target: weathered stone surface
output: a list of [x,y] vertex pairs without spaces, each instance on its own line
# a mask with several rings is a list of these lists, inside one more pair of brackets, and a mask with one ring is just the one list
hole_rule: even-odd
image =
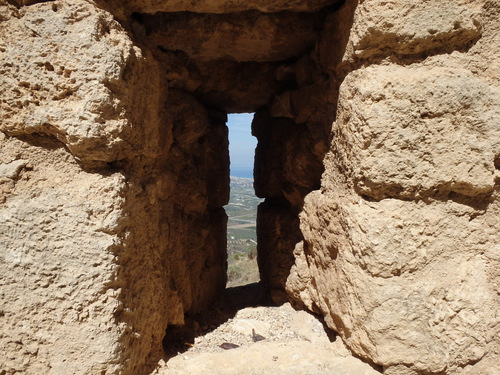
[[[303,124],[297,125],[289,118],[272,118],[267,111],[261,111],[256,114],[252,123],[252,132],[257,138],[259,142],[255,153],[254,184],[256,195],[266,199],[264,203],[259,205],[257,219],[258,261],[262,281],[269,290],[272,298],[276,303],[286,302],[285,283],[294,261],[293,250],[296,243],[302,239],[299,227],[298,214],[302,207],[304,196],[318,187],[318,182],[323,171],[321,147],[317,147],[309,128]],[[320,144],[326,140],[317,140]]]
[[412,55],[424,53],[432,53],[436,51],[450,51],[465,48],[473,41],[480,37],[482,32],[481,13],[482,2],[465,0],[448,3],[444,6],[443,2],[436,0],[420,2],[407,2],[376,0],[359,1],[354,17],[354,23],[351,29],[349,43],[347,48],[348,58],[366,58],[390,54],[403,55]]
[[[297,14],[287,12],[269,15],[256,12],[247,12],[227,15],[203,15],[190,13],[146,15],[136,15],[132,18],[131,27],[135,38],[150,49],[160,63],[170,87],[174,87],[192,93],[207,106],[230,112],[254,112],[268,105],[276,94],[284,91],[308,85],[315,91],[314,84],[320,80],[320,73],[314,70],[314,65],[306,53],[298,62],[293,60],[313,48],[317,34],[317,29],[321,28],[325,14]],[[317,113],[315,106],[307,109],[296,100],[292,103],[298,107],[300,122],[305,122],[306,116],[311,117],[311,113]],[[299,97],[304,90],[293,95]],[[186,32],[186,30],[199,30],[196,32]],[[310,100],[317,103],[316,96]]]
[[270,296],[275,303],[280,304],[288,301],[287,295],[285,291],[286,280],[294,263],[293,251],[294,245],[303,239],[299,228],[298,209],[292,206],[287,202],[278,201],[270,199],[266,199],[266,201],[258,206],[257,219],[258,263],[262,282],[268,291]]
[[[401,363],[409,365],[417,370],[437,373],[446,369],[452,374],[458,368],[480,360],[496,341],[496,303],[493,282],[488,276],[488,262],[498,257],[499,247],[496,233],[498,210],[498,199],[478,216],[478,211],[464,204],[452,202],[412,203],[391,199],[379,202],[355,201],[355,196],[340,196],[318,192],[307,196],[301,227],[305,239],[304,254],[309,268],[298,270],[299,274],[291,277],[289,285],[295,296],[306,294],[305,305],[326,314],[327,322],[341,334],[349,347],[357,353],[385,366]],[[299,276],[309,284],[296,283]]]
[[[137,77],[151,66],[110,15],[82,1],[38,4],[18,10],[2,2],[1,119],[3,164],[10,166],[14,160],[27,160],[24,169],[5,177],[2,200],[2,242],[2,309],[2,372],[36,374],[52,371],[59,373],[134,372],[136,366],[143,366],[161,350],[162,333],[168,321],[182,321],[182,306],[167,283],[153,278],[152,263],[136,263],[134,241],[140,241],[138,233],[152,236],[143,245],[143,255],[154,263],[154,256],[147,250],[159,235],[156,229],[145,226],[138,232],[126,217],[137,209],[136,221],[149,215],[153,221],[157,215],[141,205],[145,198],[137,199],[123,172],[101,163],[137,155],[138,139],[144,137],[145,147],[139,149],[144,156],[152,142],[149,134],[135,122],[140,118],[151,123],[154,134],[159,98],[147,101],[141,92],[158,89],[159,80]],[[155,294],[143,293],[145,284],[156,288]],[[84,171],[79,159],[87,169],[97,165],[102,172]],[[158,301],[158,308],[145,304],[152,299]],[[172,306],[160,305],[161,300],[169,300]],[[140,278],[144,283],[125,283]],[[137,318],[148,315],[149,322]]]
[[159,51],[157,55],[166,73],[166,78],[170,87],[193,93],[202,103],[211,108],[217,108],[228,113],[251,113],[267,105],[276,93],[281,91],[288,87],[293,86],[295,82],[292,77],[277,78],[277,72],[283,64],[279,63],[261,63],[253,62],[237,63],[233,61],[226,61],[194,62],[189,69],[181,62],[179,66],[171,58],[173,54]]
[[107,176],[83,172],[58,142],[41,138],[32,139],[31,144],[10,138],[0,133],[1,166],[18,164],[17,174],[4,175],[0,180],[1,203],[0,208],[0,266],[2,270],[0,281],[0,368],[2,373],[10,374],[19,372],[29,374],[58,373],[99,373],[103,371],[115,371],[120,367],[122,326],[116,324],[114,314],[120,304],[119,297],[120,291],[111,286],[118,268],[114,261],[116,245],[123,215],[123,199],[121,195],[125,182],[124,176],[117,172]]
[[[500,90],[500,5],[499,1],[412,2],[347,0],[338,13],[332,8],[309,14],[335,1],[273,2],[96,1],[103,9],[83,0],[45,2],[0,0],[0,262],[2,266],[0,312],[0,360],[2,373],[146,374],[162,353],[161,342],[168,324],[183,324],[184,315],[199,312],[225,287],[225,214],[222,208],[228,197],[228,163],[225,112],[259,111],[253,129],[259,140],[255,172],[257,193],[267,199],[259,214],[259,260],[263,280],[276,301],[284,301],[283,289],[293,258],[294,244],[296,261],[287,288],[294,302],[322,315],[356,354],[383,367],[386,374],[478,374],[499,372],[498,298],[500,142],[498,121]],[[317,187],[324,168],[321,190],[306,195]],[[300,227],[296,218],[305,201]],[[150,15],[159,11],[185,13]]]
[[163,210],[163,223],[166,243],[164,256],[171,259],[172,282],[181,297],[185,312],[196,313],[209,303],[226,285],[226,232],[227,216],[222,208],[229,200],[229,162],[227,128],[224,122],[211,120],[205,108],[189,95],[182,92],[170,91],[167,109],[168,123],[173,125],[173,144],[170,151],[160,163],[160,170],[166,172],[160,178],[159,187],[160,191],[159,203]]
[[[120,1],[118,5],[125,6],[128,12],[150,13],[163,12],[184,12],[186,11],[198,13],[234,13],[255,10],[266,13],[271,13],[283,11],[308,12],[316,11],[326,6],[339,3],[339,0],[317,0],[293,1],[275,0],[271,1],[265,0],[252,0],[254,1],[232,0],[196,0],[192,1],[180,0],[167,1],[161,0],[128,0]],[[113,1],[105,0],[105,2],[115,5]]]
[[[20,372],[28,374],[53,373],[93,374],[98,373],[146,374],[162,355],[162,341],[168,324],[183,324],[185,312],[198,312],[225,287],[225,225],[227,219],[222,207],[228,200],[228,176],[227,131],[223,119],[211,118],[205,108],[186,93],[167,92],[160,70],[150,55],[141,51],[111,15],[83,1],[40,3],[19,9],[1,2],[1,68],[0,197],[1,233],[0,260],[2,264],[0,322],[0,372],[10,374]],[[59,96],[67,87],[71,88],[71,94]]]
[[[287,283],[289,294],[299,305],[324,314],[329,326],[335,329],[354,352],[383,366],[386,374],[457,373],[479,374],[498,372],[498,271],[493,271],[500,256],[498,232],[500,207],[498,158],[499,150],[498,101],[500,97],[496,63],[489,69],[491,59],[498,54],[498,38],[493,37],[499,10],[491,5],[481,9],[480,2],[454,4],[449,8],[432,1],[416,5],[386,3],[387,7],[371,7],[377,2],[365,1],[356,9],[350,40],[354,49],[344,55],[345,63],[354,56],[366,58],[376,55],[380,64],[360,68],[354,64],[339,65],[339,54],[321,55],[324,66],[328,66],[328,55],[342,78],[346,69],[356,69],[344,79],[340,89],[337,118],[333,126],[333,143],[326,158],[321,190],[307,195],[301,219],[301,230],[305,240],[295,248],[296,262]],[[427,22],[430,28],[437,13],[447,22],[433,22],[439,30],[431,35],[445,35],[450,20],[458,20],[463,27],[476,31],[472,39],[451,38],[448,46],[415,33],[415,37],[396,39],[387,31],[387,50],[384,43],[370,44],[374,50],[359,47],[362,39],[374,41],[389,29],[402,36],[414,26]],[[384,57],[416,53],[437,54],[423,61],[418,56],[408,57],[408,66],[390,64]],[[421,6],[431,6],[428,17],[423,17]],[[393,18],[393,10],[406,8],[399,18]],[[368,14],[377,21],[366,28]],[[480,35],[484,36],[472,47],[469,42]],[[446,55],[450,47],[464,52]],[[467,22],[460,21],[463,14],[471,15]],[[473,35],[458,30],[457,35]],[[361,29],[366,37],[358,38]],[[478,22],[470,23],[480,14]]]
[[376,199],[391,197],[408,199],[423,198],[439,194],[447,195],[452,192],[470,197],[492,193],[495,185],[495,159],[499,152],[500,128],[498,124],[500,109],[494,104],[500,96],[499,88],[490,86],[467,70],[425,67],[415,68],[405,68],[389,65],[357,70],[345,79],[340,100],[339,115],[336,131],[339,152],[346,155],[346,168],[350,171],[355,190],[360,194]]
[[9,20],[2,23],[2,39],[0,43],[1,130],[11,135],[36,133],[54,136],[66,145],[75,156],[85,161],[95,160],[108,162],[132,156],[140,146],[134,142],[149,137],[137,124],[141,121],[158,121],[149,109],[159,98],[147,99],[148,93],[157,90],[159,80],[152,65],[126,35],[123,29],[108,13],[98,10],[86,2],[74,2],[70,3],[50,2],[22,8],[18,11],[13,7],[2,5],[2,15]]
[[[188,13],[171,14],[167,13],[161,13],[154,15],[142,15],[141,20],[145,25],[146,37],[149,43],[171,51],[180,50],[186,53],[189,58],[203,61],[227,59],[240,62],[245,61],[274,61],[285,60],[303,54],[314,46],[317,30],[321,23],[321,18],[315,14],[289,13],[265,14],[258,12],[245,12],[227,15],[203,15]],[[195,32],[185,32],[191,29]]]
[[272,118],[266,110],[256,114],[252,123],[252,133],[259,141],[256,151],[254,173],[256,195],[263,198],[274,198],[278,199],[285,198],[293,206],[300,209],[305,195],[318,187],[320,177],[323,172],[321,146],[316,147],[314,140],[308,127],[303,124],[297,124],[286,118]]

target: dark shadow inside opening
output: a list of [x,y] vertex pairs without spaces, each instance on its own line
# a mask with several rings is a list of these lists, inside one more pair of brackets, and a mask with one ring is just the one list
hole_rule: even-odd
[[234,317],[238,311],[247,307],[266,306],[273,306],[272,302],[268,297],[261,283],[254,283],[226,289],[224,294],[215,301],[209,308],[198,314],[185,316],[185,325],[181,326],[176,325],[172,325],[168,327],[163,343],[166,360],[186,351],[194,345],[196,337],[202,336],[214,330],[221,325]]

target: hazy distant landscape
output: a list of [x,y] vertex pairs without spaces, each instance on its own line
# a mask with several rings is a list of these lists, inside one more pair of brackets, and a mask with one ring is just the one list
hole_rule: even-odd
[[255,282],[259,280],[258,269],[256,259],[256,248],[257,244],[256,231],[256,219],[257,207],[263,200],[256,197],[253,188],[253,179],[249,178],[231,177],[230,188],[231,188],[230,201],[225,208],[228,218],[227,240],[228,260],[228,287],[230,287]]

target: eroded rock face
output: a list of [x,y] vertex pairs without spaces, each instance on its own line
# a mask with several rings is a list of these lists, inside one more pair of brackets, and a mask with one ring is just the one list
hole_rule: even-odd
[[263,282],[276,302],[286,301],[285,286],[293,302],[322,315],[355,354],[384,368],[384,374],[477,374],[498,372],[498,302],[500,129],[498,125],[500,90],[500,6],[497,1],[412,2],[352,0],[336,11],[335,1],[252,2],[204,1],[95,1],[102,9],[84,0],[43,2],[0,1],[0,262],[2,266],[0,312],[0,373],[146,374],[162,355],[161,343],[167,326],[184,324],[184,315],[200,311],[225,287],[226,216],[222,207],[228,202],[227,112],[257,112],[252,130],[260,142],[256,153],[255,184],[257,194],[267,200],[259,209],[259,262]]
[[135,46],[125,31],[110,14],[84,1],[52,2],[17,9],[3,1],[0,8],[2,35],[1,89],[0,190],[2,289],[0,325],[0,360],[2,373],[67,373],[82,374],[109,373],[132,374],[148,373],[162,355],[162,341],[168,324],[183,324],[185,313],[199,311],[225,287],[226,274],[225,251],[225,214],[222,208],[228,201],[228,172],[227,129],[222,118],[212,115],[189,94],[168,90],[163,74],[151,54]]
[[120,290],[109,286],[114,281],[118,267],[115,262],[115,249],[123,215],[123,191],[126,179],[119,172],[105,176],[84,172],[58,141],[38,136],[30,137],[29,142],[6,137],[2,132],[0,136],[1,164],[4,170],[17,165],[13,172],[0,174],[2,201],[0,205],[1,251],[0,263],[2,268],[1,284],[0,349],[1,370],[5,373],[98,373],[102,371],[117,371],[120,366],[122,327],[115,323],[114,315],[120,304]]
[[474,197],[492,193],[495,185],[495,157],[498,152],[497,140],[500,136],[500,130],[496,120],[500,113],[494,103],[499,94],[498,87],[492,87],[466,69],[427,66],[411,68],[392,66],[375,66],[353,72],[345,79],[341,93],[337,134],[337,143],[342,154],[346,154],[346,168],[351,171],[354,188],[358,194],[379,200],[390,197],[405,199],[420,199],[440,194],[447,196],[453,193],[470,197]]
[[[162,13],[154,15],[143,15],[142,20],[146,26],[145,31],[148,42],[167,50],[180,50],[186,53],[189,58],[202,61],[219,60],[227,60],[241,62],[247,61],[264,62],[286,60],[305,53],[313,47],[317,37],[316,33],[321,24],[321,17],[313,13],[294,13],[286,12],[274,14],[265,14],[256,11],[240,13],[215,15],[207,14],[202,15],[187,13]],[[194,31],[186,33],[186,29]]]
[[262,198],[266,198],[265,202],[259,205],[257,219],[258,261],[262,281],[268,290],[273,301],[277,303],[286,302],[285,283],[293,263],[293,246],[302,239],[299,227],[298,214],[302,208],[304,197],[311,191],[318,188],[321,174],[323,170],[322,153],[314,154],[315,142],[306,124],[297,124],[288,118],[272,118],[268,111],[261,111],[256,114],[252,123],[252,133],[259,140],[255,155],[254,184],[256,195]]
[[[129,0],[120,2],[130,12],[150,13],[163,12],[186,12],[184,11],[199,13],[235,13],[253,10],[257,10],[264,13],[273,13],[283,11],[310,12],[319,10],[326,6],[338,4],[340,0],[317,0],[295,1],[273,0],[274,1],[260,0],[249,1],[239,0],[218,0],[214,1],[210,0],[197,0],[193,1],[179,0],[170,1],[158,0],[150,0],[146,1],[138,0]],[[107,2],[113,4],[113,1],[105,0]]]
[[[134,123],[140,118],[150,121],[157,121],[152,113],[147,111],[146,94],[148,90],[155,93],[158,76],[141,52],[125,35],[123,28],[107,13],[95,10],[91,5],[84,3],[73,5],[71,10],[62,6],[58,1],[18,9],[2,5],[3,17],[9,20],[2,22],[4,39],[2,39],[2,121],[0,129],[10,135],[29,134],[35,133],[54,136],[66,145],[75,156],[85,161],[95,160],[108,162],[131,156],[140,146],[133,141],[150,136]],[[142,90],[142,95],[138,95],[136,100],[132,99],[134,90]],[[148,85],[137,82],[138,78],[152,82]],[[67,12],[75,12],[68,17]],[[152,103],[159,100],[151,98]]]
[[[301,230],[305,240],[295,248],[296,263],[286,285],[291,297],[313,311],[321,312],[353,351],[383,366],[387,374],[412,373],[475,374],[499,371],[495,352],[498,348],[498,272],[494,270],[500,251],[498,234],[499,198],[498,146],[500,135],[498,101],[500,97],[497,63],[490,67],[491,52],[497,57],[499,40],[492,33],[499,26],[493,15],[498,15],[498,8],[490,3],[457,3],[448,8],[437,2],[409,5],[387,2],[381,7],[378,1],[365,1],[357,7],[345,55],[337,61],[341,73],[351,69],[341,84],[332,146],[326,158],[321,190],[308,195],[301,216]],[[474,47],[469,42],[479,35],[483,36]],[[464,52],[445,55],[451,47]],[[449,35],[450,44],[442,42],[442,35]],[[427,58],[408,55],[425,52]],[[384,42],[362,44],[384,38]],[[419,24],[418,32],[408,31]],[[360,59],[367,67],[358,68]],[[438,15],[443,22],[432,22]]]
[[442,2],[435,0],[417,3],[392,1],[370,0],[372,1],[361,1],[356,11],[356,18],[350,33],[350,40],[349,47],[352,57],[365,59],[379,57],[389,54],[412,55],[436,52],[441,53],[464,49],[473,41],[480,37],[482,32],[481,9],[484,2],[455,1],[444,7]]

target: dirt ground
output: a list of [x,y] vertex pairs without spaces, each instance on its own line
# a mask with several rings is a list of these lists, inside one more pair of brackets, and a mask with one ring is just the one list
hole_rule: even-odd
[[169,340],[164,342],[166,355],[158,364],[157,369],[150,375],[193,375],[197,374],[244,375],[260,374],[333,375],[381,375],[381,369],[370,365],[354,357],[335,334],[326,328],[320,319],[304,311],[296,311],[289,303],[279,306],[273,306],[265,300],[258,284],[253,284],[246,286],[227,289],[225,295],[208,311],[201,315],[188,317],[185,327],[172,327],[168,333]]

